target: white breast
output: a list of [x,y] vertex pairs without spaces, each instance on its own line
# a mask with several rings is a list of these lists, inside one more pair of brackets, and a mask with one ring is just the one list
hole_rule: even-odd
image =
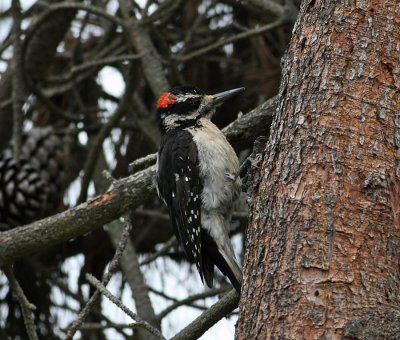
[[193,136],[195,142],[198,149],[198,153],[200,168],[200,175],[203,180],[203,192],[202,194],[203,208],[207,210],[219,209],[222,212],[230,213],[233,203],[237,198],[240,192],[239,161],[235,152],[221,131],[207,118],[200,119],[201,127],[197,128],[188,129]]

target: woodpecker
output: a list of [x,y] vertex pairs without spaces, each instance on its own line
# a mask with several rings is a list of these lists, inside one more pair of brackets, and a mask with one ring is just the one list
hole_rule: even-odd
[[237,155],[221,131],[210,120],[214,114],[217,106],[245,88],[238,88],[209,96],[195,86],[179,86],[171,89],[160,96],[157,102],[157,112],[162,136],[157,157],[156,185],[159,196],[169,208],[170,217],[176,236],[189,260],[195,263],[201,278],[210,288],[213,286],[214,266],[218,267],[222,273],[226,275],[239,294],[242,282],[242,272],[236,261],[229,237],[229,230],[234,204],[241,192],[241,181],[239,175],[239,163]]

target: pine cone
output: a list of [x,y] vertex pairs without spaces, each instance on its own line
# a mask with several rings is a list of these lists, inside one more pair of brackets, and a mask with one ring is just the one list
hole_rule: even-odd
[[17,165],[13,157],[12,148],[5,149],[0,158],[0,229],[6,229],[31,222],[53,212],[57,207],[62,199],[63,187],[65,179],[65,163],[67,159],[68,147],[68,143],[65,137],[58,136],[50,126],[46,128],[35,128],[29,131],[21,148],[21,155],[19,165]]

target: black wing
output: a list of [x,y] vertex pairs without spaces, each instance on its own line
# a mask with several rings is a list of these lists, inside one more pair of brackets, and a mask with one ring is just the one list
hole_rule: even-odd
[[174,229],[176,235],[183,248],[186,255],[189,260],[195,262],[202,280],[203,280],[203,260],[201,254],[201,201],[202,183],[199,175],[198,154],[197,148],[190,133],[184,130],[171,131],[164,135],[161,142],[159,153],[157,179],[158,190],[160,195],[164,200],[169,208],[170,216]]

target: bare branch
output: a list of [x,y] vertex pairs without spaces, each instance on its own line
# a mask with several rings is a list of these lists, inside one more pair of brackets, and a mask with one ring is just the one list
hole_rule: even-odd
[[63,242],[96,229],[107,223],[112,221],[122,215],[129,209],[135,207],[144,202],[154,194],[154,188],[152,188],[153,178],[155,171],[154,166],[126,178],[116,181],[111,189],[105,193],[97,197],[66,211],[41,220],[28,225],[5,231],[0,233],[0,264],[10,263],[30,253],[40,251],[59,243]]
[[154,261],[161,256],[167,253],[173,246],[177,245],[177,240],[175,236],[172,236],[163,246],[161,249],[154,253],[150,256],[141,262],[140,261],[140,266],[149,264]]
[[269,128],[272,122],[272,120],[277,104],[277,97],[272,97],[248,113],[239,117],[223,129],[223,131],[234,148],[241,151],[242,149],[252,147],[253,143],[257,136],[267,136],[269,133]]
[[173,337],[172,336],[171,340],[185,340],[198,339],[202,335],[210,328],[220,320],[226,316],[230,313],[237,307],[239,300],[239,296],[236,291],[233,289],[228,293],[216,303],[187,326]]
[[137,327],[136,323],[121,324],[117,323],[109,323],[107,322],[106,324],[98,323],[85,323],[79,328],[82,330],[103,330],[111,328],[115,330],[119,330],[130,329]]
[[[57,11],[49,9],[37,19],[27,32],[22,47],[22,53],[21,66],[24,78],[24,82],[27,89],[31,91],[41,102],[49,108],[49,111],[69,121],[79,121],[80,117],[64,111],[58,107],[45,96],[38,85],[43,79],[46,70],[53,59],[56,52],[57,45],[61,41],[76,13],[75,9],[70,8],[69,10]],[[52,39],[48,39],[49,35]]]
[[[124,274],[131,288],[133,297],[135,301],[136,308],[141,319],[147,322],[156,328],[161,329],[161,326],[156,316],[150,299],[148,290],[145,279],[138,262],[138,256],[132,241],[128,239],[125,252],[121,259],[121,266]],[[108,233],[113,244],[115,247],[117,245],[120,233],[122,228],[114,220],[108,227]],[[126,223],[130,223],[130,217],[128,217]]]
[[157,97],[164,91],[170,87],[168,82],[164,74],[164,71],[161,63],[161,59],[146,27],[141,26],[137,20],[129,14],[132,9],[132,5],[130,1],[123,0],[119,0],[120,8],[121,12],[126,24],[124,26],[127,36],[129,37],[128,42],[131,46],[135,47],[137,51],[140,51],[146,56],[142,58],[142,67],[148,82],[155,96]]
[[145,55],[141,53],[142,54],[130,54],[110,57],[97,60],[95,60],[89,61],[83,64],[73,66],[71,69],[71,73],[72,75],[86,70],[91,68],[100,67],[107,65],[110,65],[115,63],[120,62],[135,60],[139,59]]
[[[113,275],[117,270],[119,266],[120,261],[128,239],[131,227],[131,223],[126,223],[124,230],[119,241],[118,247],[116,249],[114,256],[110,262],[108,267],[108,271],[104,273],[102,280],[102,285],[107,285]],[[79,314],[77,318],[70,326],[66,335],[66,339],[72,339],[77,330],[78,330],[87,317],[91,310],[91,309],[99,297],[100,295],[100,291],[96,290]]]
[[215,288],[211,290],[206,291],[202,293],[192,295],[184,299],[177,301],[162,311],[157,315],[160,320],[170,313],[174,310],[184,305],[189,305],[194,302],[198,300],[200,300],[220,294],[225,293],[229,290],[227,287],[222,287],[218,288]]
[[128,170],[131,174],[136,172],[155,163],[157,158],[157,154],[149,154],[149,155],[138,159],[129,164],[129,168]]
[[21,43],[21,8],[19,0],[12,0],[13,28],[13,48],[14,52],[13,59],[13,77],[12,90],[13,112],[13,154],[16,164],[19,165],[22,140],[22,132],[23,116],[22,107],[24,100],[24,83],[21,65],[22,56]]
[[149,16],[145,16],[142,20],[141,18],[140,25],[147,25],[155,21],[161,21],[160,25],[161,24],[166,21],[172,16],[173,16],[177,9],[183,4],[183,0],[169,0],[160,3],[156,11]]
[[102,17],[107,19],[112,22],[120,26],[124,26],[124,23],[122,19],[115,15],[110,14],[101,8],[96,6],[84,4],[77,2],[65,2],[61,2],[50,6],[47,3],[41,2],[43,6],[47,7],[47,11],[45,15],[50,15],[54,12],[63,11],[67,9],[72,10],[70,9],[77,10],[82,10]]
[[121,300],[114,295],[98,280],[94,276],[90,274],[86,274],[86,278],[89,282],[91,284],[99,291],[118,307],[126,314],[131,317],[135,322],[136,320],[136,325],[144,328],[155,336],[160,339],[165,339],[158,330],[147,322],[139,318],[137,314],[133,313],[130,309],[123,304]]
[[212,44],[206,46],[197,50],[182,56],[178,55],[172,56],[173,59],[181,62],[185,62],[191,59],[198,57],[211,51],[218,48],[233,42],[249,38],[256,35],[261,34],[269,30],[271,30],[283,24],[285,19],[280,18],[275,21],[266,25],[252,29],[224,39],[220,39],[220,40]]
[[3,268],[8,280],[11,288],[17,298],[21,308],[27,333],[30,340],[39,340],[36,332],[32,312],[37,308],[29,302],[17,280],[10,265]]
[[[49,6],[42,3],[47,9],[44,14],[40,16],[33,27],[28,33],[23,46],[23,52],[24,56],[22,64],[25,83],[26,85],[39,100],[48,107],[51,112],[58,115],[63,118],[74,122],[79,121],[83,118],[79,115],[73,115],[64,111],[47,98],[38,85],[38,80],[42,80],[42,73],[39,72],[35,66],[39,61],[31,61],[29,57],[31,49],[38,45],[43,44],[40,39],[42,31],[46,30],[48,26],[53,24],[57,17],[55,13],[66,16],[64,13],[68,13],[67,17],[71,16],[71,20],[75,14],[76,10],[83,10],[103,17],[119,25],[123,25],[123,21],[118,18],[117,16],[109,14],[102,9],[95,6],[85,5],[80,3],[68,2],[67,2]],[[60,32],[63,36],[65,32],[61,30]],[[45,47],[43,50],[48,51]]]

